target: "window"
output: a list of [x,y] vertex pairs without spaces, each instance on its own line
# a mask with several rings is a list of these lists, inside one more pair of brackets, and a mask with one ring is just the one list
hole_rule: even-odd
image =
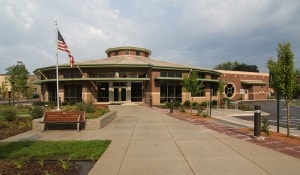
[[215,74],[211,75],[211,79],[218,79],[218,75],[213,75]]
[[98,83],[97,86],[97,98],[98,102],[109,102],[109,84],[106,82],[102,82],[104,83]]
[[160,103],[170,102],[172,100],[180,102],[182,101],[182,86],[178,84],[174,83],[168,83],[166,84],[162,84],[160,87]]
[[130,51],[129,50],[125,50],[124,53],[124,55],[130,55]]
[[114,82],[113,85],[115,87],[126,87],[127,85],[127,83],[125,82]]
[[201,79],[205,79],[206,74],[204,73],[198,73],[198,77]]
[[47,99],[51,102],[56,102],[57,96],[56,83],[49,83],[48,87],[49,99]]
[[117,56],[118,55],[118,51],[114,51],[114,55]]
[[231,83],[230,83],[226,85],[225,88],[225,96],[228,98],[232,98],[234,96],[235,92],[235,88],[233,84]]
[[80,78],[83,76],[80,74],[66,74],[65,73],[64,78]]
[[136,82],[138,83],[131,83],[131,101],[134,102],[142,102],[143,97],[143,93],[142,84],[141,82]]
[[81,102],[82,100],[82,85],[78,83],[71,83],[69,84],[65,84],[64,87],[64,101],[69,102]]
[[160,74],[161,77],[182,77],[182,76],[181,72],[169,71],[162,71]]
[[136,55],[139,56],[140,55],[140,51],[136,51]]
[[212,84],[211,86],[212,92],[212,96],[217,96],[218,86],[217,84]]

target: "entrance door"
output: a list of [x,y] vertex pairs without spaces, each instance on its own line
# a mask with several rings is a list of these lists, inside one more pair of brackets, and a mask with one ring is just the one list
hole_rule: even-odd
[[126,88],[121,88],[121,101],[126,101]]
[[114,88],[114,101],[119,101],[119,88]]
[[[114,101],[126,101],[126,88],[114,88]],[[120,98],[121,96],[121,100]]]

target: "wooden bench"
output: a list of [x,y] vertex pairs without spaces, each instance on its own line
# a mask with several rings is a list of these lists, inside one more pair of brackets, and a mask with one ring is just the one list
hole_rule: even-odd
[[85,120],[85,112],[81,111],[46,111],[44,114],[43,121],[41,121],[41,123],[45,123],[45,130],[47,130],[48,129],[47,124],[77,124],[77,130],[80,131],[80,128],[84,128]]

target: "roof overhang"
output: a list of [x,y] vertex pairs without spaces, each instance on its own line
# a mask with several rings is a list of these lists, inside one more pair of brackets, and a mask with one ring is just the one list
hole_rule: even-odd
[[[180,77],[157,77],[154,79],[161,80],[168,80],[179,81],[183,81],[184,78]],[[216,79],[198,79],[200,78],[196,79],[199,81],[208,82],[216,82],[216,83],[220,81]]]
[[[117,82],[124,81],[148,81],[151,79],[149,78],[66,78],[64,79],[60,79],[57,81],[61,82],[78,81],[119,81]],[[33,84],[41,84],[51,82],[55,82],[58,80],[54,79],[48,79],[46,80],[39,80],[34,82]]]
[[260,80],[241,80],[241,83],[246,85],[261,86],[266,86],[267,84],[267,82],[264,82]]

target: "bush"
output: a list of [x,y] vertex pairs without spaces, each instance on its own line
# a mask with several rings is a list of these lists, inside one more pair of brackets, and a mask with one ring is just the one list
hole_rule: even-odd
[[85,111],[85,104],[83,103],[77,103],[76,106],[77,110],[81,111]]
[[189,107],[191,104],[192,103],[188,100],[186,100],[183,104],[184,106]]
[[17,111],[12,107],[5,107],[0,110],[0,114],[1,118],[8,122],[15,121],[17,117]]
[[265,117],[262,121],[261,131],[266,133],[268,136],[270,134],[269,130],[270,126],[269,125],[267,117],[266,119]]
[[202,107],[207,107],[207,102],[205,101],[204,100],[201,104]]
[[101,108],[96,111],[97,112],[91,113],[87,113],[86,116],[87,119],[94,119],[100,117],[106,113],[110,111],[109,110],[105,108]]
[[243,104],[242,103],[241,110],[246,111],[253,111],[253,107],[252,109],[250,106]]
[[44,112],[44,108],[41,106],[37,106],[33,107],[31,114],[33,120],[34,119],[41,118],[43,116]]
[[175,101],[174,104],[175,107],[179,107],[180,106],[180,102],[179,101]]
[[218,102],[217,100],[213,100],[212,103],[212,105],[216,106]]
[[92,103],[87,103],[89,104],[85,105],[85,112],[88,113],[94,113],[95,112],[95,108]]
[[167,102],[165,102],[164,105],[166,108],[170,108],[171,107],[171,103]]
[[198,109],[198,107],[199,103],[195,102],[192,103],[192,108],[194,109]]
[[181,106],[183,107],[179,107],[179,111],[185,113],[183,112],[187,112],[186,111],[185,107]]

